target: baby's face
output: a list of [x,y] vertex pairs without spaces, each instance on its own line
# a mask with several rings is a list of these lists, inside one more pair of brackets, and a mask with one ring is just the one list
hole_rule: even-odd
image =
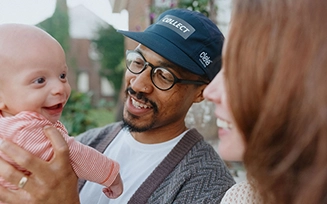
[[63,108],[69,97],[71,89],[67,77],[68,68],[66,64],[65,55],[61,47],[56,41],[47,39],[39,39],[40,42],[32,42],[30,46],[23,46],[23,48],[10,50],[6,55],[8,56],[6,62],[2,68],[3,70],[0,79],[0,107],[4,116],[8,116],[15,115],[22,111],[33,111],[42,115],[52,122],[56,122],[61,116]]

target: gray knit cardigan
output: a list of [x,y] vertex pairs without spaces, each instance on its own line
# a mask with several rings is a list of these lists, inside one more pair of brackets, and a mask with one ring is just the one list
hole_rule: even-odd
[[[146,203],[153,204],[168,204],[172,203],[179,204],[204,204],[219,203],[227,190],[235,183],[229,171],[212,146],[205,142],[200,133],[195,129],[190,129],[180,141],[165,158],[155,169],[134,194],[131,198],[128,203],[135,204],[142,204]],[[101,128],[92,129],[78,136],[77,140],[96,149],[102,153],[110,143],[116,136],[122,128],[122,122],[117,122]],[[86,180],[79,180],[79,191],[83,188]]]

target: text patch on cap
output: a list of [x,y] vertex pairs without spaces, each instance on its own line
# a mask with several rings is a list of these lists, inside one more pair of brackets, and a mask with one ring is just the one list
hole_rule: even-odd
[[171,15],[166,15],[159,21],[156,23],[162,25],[172,30],[178,34],[185,39],[187,39],[195,30],[192,26],[182,19],[179,18]]

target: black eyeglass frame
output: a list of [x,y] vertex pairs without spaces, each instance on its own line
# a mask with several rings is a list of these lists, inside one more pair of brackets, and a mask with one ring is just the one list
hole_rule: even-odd
[[[152,64],[146,61],[146,60],[142,54],[139,51],[135,50],[126,50],[126,56],[125,60],[126,66],[129,71],[134,74],[141,74],[149,65],[151,68],[151,70],[150,77],[153,85],[160,90],[165,91],[166,91],[172,88],[176,83],[187,84],[191,84],[200,85],[209,84],[209,82],[202,81],[198,80],[191,80],[181,79],[175,76],[175,74],[173,73],[168,69],[164,67],[159,66],[155,66]],[[153,76],[154,73],[157,68],[163,69],[167,71],[173,76],[174,80],[171,86],[165,89],[159,87],[154,83]],[[127,64],[127,55],[130,53],[136,53],[140,55],[144,61],[144,66],[139,72],[135,72],[131,70]]]

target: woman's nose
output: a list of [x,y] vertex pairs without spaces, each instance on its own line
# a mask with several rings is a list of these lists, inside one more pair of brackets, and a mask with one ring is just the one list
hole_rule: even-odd
[[222,83],[221,78],[218,74],[210,83],[205,89],[203,93],[204,98],[215,103],[217,103],[221,102],[221,98],[223,94],[223,88],[224,88]]

